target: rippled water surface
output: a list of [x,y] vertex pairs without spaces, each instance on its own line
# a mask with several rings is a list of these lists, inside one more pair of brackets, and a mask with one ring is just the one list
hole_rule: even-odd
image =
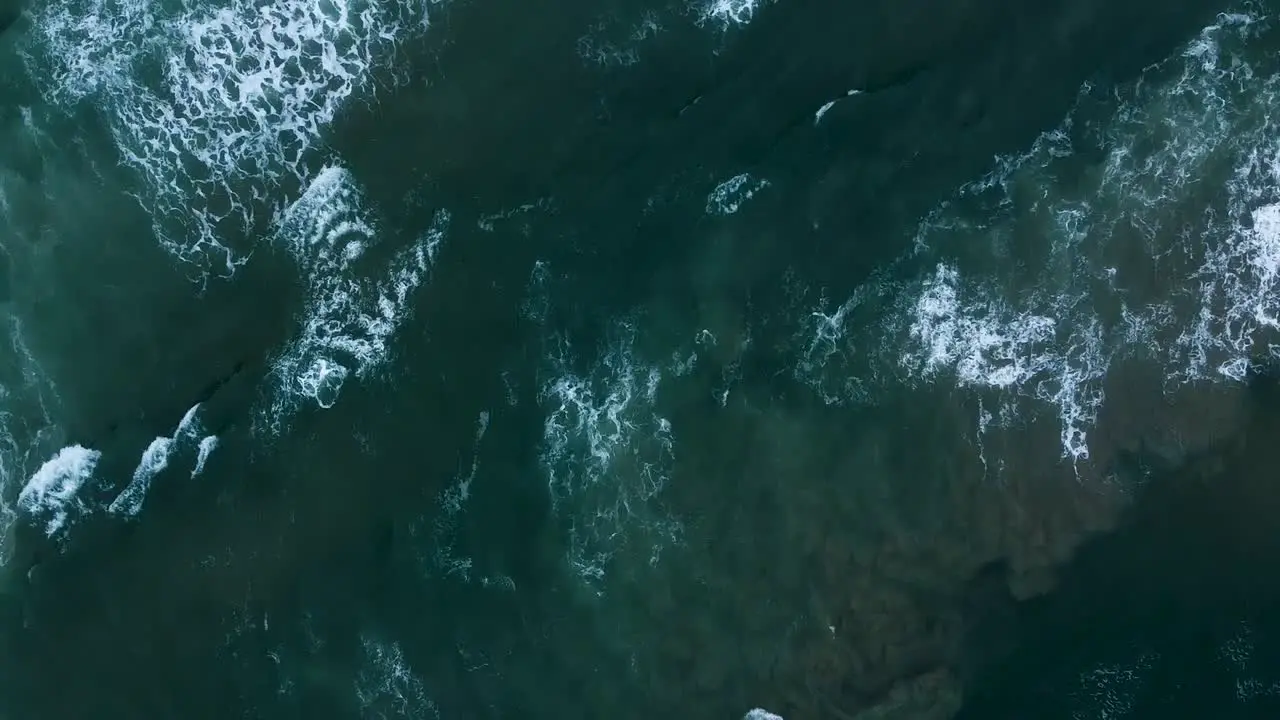
[[65,0],[0,7],[0,632],[0,715],[10,718],[1028,718],[1266,717],[1280,693],[1275,643],[1274,430],[1280,403],[1280,7],[1271,3],[869,2],[847,8],[785,0],[634,0],[540,6],[496,0]]

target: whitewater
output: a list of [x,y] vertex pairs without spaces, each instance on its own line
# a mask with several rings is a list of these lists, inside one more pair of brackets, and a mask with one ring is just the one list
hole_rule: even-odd
[[[699,399],[726,412],[751,408],[741,369],[767,326],[787,325],[789,375],[824,406],[849,409],[907,403],[942,388],[961,398],[974,458],[994,481],[1011,471],[1002,452],[1035,425],[1053,427],[1051,444],[1030,444],[1051,465],[1082,483],[1117,483],[1115,460],[1128,436],[1161,437],[1182,456],[1217,437],[1181,416],[1161,417],[1135,429],[1111,401],[1125,390],[1117,367],[1155,368],[1162,403],[1241,392],[1252,376],[1280,361],[1280,184],[1280,67],[1266,49],[1280,31],[1273,16],[1252,9],[1222,15],[1176,53],[1120,87],[1085,84],[1071,113],[1017,156],[995,158],[990,172],[958,188],[919,222],[901,255],[850,294],[837,296],[797,279],[794,306],[740,319],[706,310],[676,331],[643,306],[611,318],[595,345],[582,345],[552,310],[573,303],[550,260],[533,263],[523,292],[524,320],[541,329],[530,392],[540,418],[534,478],[567,533],[561,571],[608,618],[611,600],[658,585],[674,554],[692,553],[689,527],[670,494],[699,480],[687,464],[698,428],[680,424],[690,382],[713,378]],[[437,2],[277,3],[243,0],[222,7],[123,0],[74,0],[35,9],[24,57],[48,107],[28,112],[31,140],[38,143],[40,113],[97,112],[137,185],[131,194],[152,220],[154,237],[197,291],[212,280],[232,283],[257,254],[277,253],[291,261],[300,304],[290,334],[272,348],[255,406],[245,409],[256,442],[265,448],[290,434],[297,416],[339,408],[355,382],[391,384],[398,356],[400,334],[454,245],[454,212],[441,206],[425,228],[395,228],[348,162],[327,152],[325,135],[346,110],[375,107],[380,89],[401,82],[394,61],[403,45],[426,35]],[[127,479],[98,476],[106,457],[89,439],[64,437],[58,388],[26,345],[21,316],[5,308],[10,349],[0,370],[0,514],[7,560],[13,524],[29,523],[55,544],[65,544],[82,521],[145,523],[148,494],[158,479],[208,480],[228,446],[195,405],[128,462],[135,468]],[[465,417],[473,453],[436,499],[442,513],[419,538],[422,569],[500,593],[518,592],[515,579],[457,554],[455,537],[487,468],[482,458],[494,414]],[[351,691],[372,716],[437,717],[427,678],[396,641],[362,629],[359,670]],[[777,182],[751,168],[726,168],[683,188],[711,234],[750,220],[752,205],[769,201]],[[645,47],[677,19],[657,13],[599,20],[575,45],[582,63],[615,71],[645,63]],[[721,1],[680,15],[717,33],[755,20],[765,11],[756,3]],[[1083,700],[1123,710],[1112,689],[1141,676],[1151,663],[1139,655],[1129,666],[1096,669]],[[477,220],[481,232],[518,216],[532,228],[556,206],[540,199]],[[854,88],[814,112],[812,126],[831,127],[833,103],[855,108],[861,93]],[[1222,662],[1244,672],[1248,653],[1223,650]],[[309,671],[291,668],[280,683],[285,694]],[[1275,692],[1271,680],[1249,679],[1250,693]],[[112,498],[97,506],[89,498],[95,484]],[[302,654],[323,654],[316,640]],[[778,717],[758,708],[746,717]]]

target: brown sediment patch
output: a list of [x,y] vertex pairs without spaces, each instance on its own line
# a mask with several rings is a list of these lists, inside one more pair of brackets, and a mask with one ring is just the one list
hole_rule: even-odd
[[[929,719],[950,717],[957,711],[967,682],[1009,652],[1012,607],[1055,590],[1060,570],[1087,540],[1115,527],[1143,481],[1138,465],[1180,462],[1205,454],[1240,432],[1250,414],[1244,390],[1198,385],[1167,396],[1158,377],[1144,379],[1137,364],[1109,377],[1104,415],[1090,434],[1091,461],[1075,466],[1060,459],[1059,429],[1052,416],[984,435],[980,461],[974,397],[946,389],[906,391],[880,408],[855,411],[792,405],[739,388],[749,399],[680,437],[684,448],[666,499],[686,524],[686,546],[663,560],[666,592],[615,588],[632,602],[634,645],[644,647],[636,664],[659,708],[694,716],[724,716],[729,702],[765,707],[785,718]],[[662,641],[645,643],[642,636],[662,627]],[[1174,437],[1177,453],[1160,443]]]
[[[997,663],[971,682],[961,717],[991,718],[1101,716],[1105,711],[1126,717],[1168,717],[1170,708],[1177,708],[1177,716],[1263,717],[1262,708],[1275,707],[1270,684],[1274,675],[1274,609],[1280,601],[1280,583],[1265,569],[1274,565],[1280,549],[1273,521],[1280,507],[1274,469],[1279,458],[1274,440],[1280,424],[1272,379],[1254,383],[1242,406],[1247,417],[1236,431],[1171,469],[1153,471],[1114,531],[1093,538],[1059,571],[1063,579],[1054,592],[1018,608],[1018,644]],[[1267,648],[1259,665],[1247,667],[1255,645]],[[1230,649],[1243,632],[1249,636],[1248,649]]]

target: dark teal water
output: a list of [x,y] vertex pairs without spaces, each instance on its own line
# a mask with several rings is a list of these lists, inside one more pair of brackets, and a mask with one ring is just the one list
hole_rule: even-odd
[[[737,718],[758,707],[788,718],[1265,717],[1276,698],[1271,474],[1277,278],[1276,30],[1267,3],[868,3],[848,8],[781,0],[732,18],[700,4],[334,3],[73,0],[0,12],[0,231],[8,348],[0,360],[4,550],[0,715],[12,718]],[[76,444],[98,459],[91,473],[57,475],[46,462]],[[167,465],[150,474],[139,458],[168,437]],[[35,489],[54,476],[83,483],[55,498]]]
[[1272,524],[1277,502],[1272,484],[1275,387],[1258,389],[1256,414],[1247,433],[1231,446],[1176,473],[1165,474],[1145,489],[1137,507],[1115,533],[1093,541],[1080,552],[1055,593],[1025,604],[1009,622],[1021,639],[1021,649],[994,668],[958,717],[1124,717],[1128,718],[1267,717],[1276,712],[1276,621],[1280,588],[1268,568],[1278,552]]

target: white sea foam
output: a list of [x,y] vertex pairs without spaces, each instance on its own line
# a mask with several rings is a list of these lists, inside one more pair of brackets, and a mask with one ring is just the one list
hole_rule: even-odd
[[709,25],[723,29],[749,24],[770,0],[697,0],[694,8],[698,24]]
[[718,184],[707,197],[705,212],[709,215],[733,215],[747,202],[759,192],[771,185],[767,180],[754,178],[749,173],[741,173]]
[[167,467],[174,442],[171,437],[156,437],[147,447],[134,471],[131,481],[112,502],[108,507],[108,512],[116,515],[135,516],[141,509],[153,478]]
[[198,445],[198,451],[196,463],[190,475],[193,478],[202,473],[210,456],[217,447],[220,439],[212,434],[201,439]]
[[[109,514],[133,517],[140,512],[153,479],[168,467],[174,453],[184,451],[196,442],[202,431],[197,415],[201,405],[197,403],[185,412],[171,436],[154,438],[144,451],[128,485],[122,490],[107,508]],[[206,459],[205,440],[200,440],[197,447],[200,454],[197,460],[197,471],[192,472],[193,477]]]
[[581,360],[562,339],[550,359],[549,377],[539,393],[546,412],[541,459],[553,507],[571,523],[568,562],[578,576],[601,593],[611,558],[625,545],[633,552],[647,552],[650,564],[656,563],[664,547],[680,542],[681,525],[660,506],[659,497],[668,482],[674,459],[675,436],[671,423],[658,409],[658,393],[663,377],[660,366],[643,361],[635,347],[636,327],[623,321],[615,327],[612,339],[597,361],[578,371]]
[[274,360],[273,372],[279,383],[258,424],[273,433],[280,433],[289,417],[308,401],[324,409],[333,406],[349,376],[363,379],[383,366],[390,356],[392,335],[410,314],[415,293],[428,276],[451,219],[446,211],[437,212],[432,226],[395,252],[382,253],[383,232],[369,213],[360,189],[347,169],[330,166],[319,172],[299,198],[283,212],[276,234],[277,242],[296,260],[307,296],[297,339]]
[[863,91],[856,89],[849,89],[843,97],[838,97],[825,103],[816,110],[814,114],[814,126],[819,125],[824,116],[835,106],[837,102],[846,98],[861,94]]
[[1123,718],[1129,716],[1153,666],[1159,657],[1149,654],[1142,654],[1129,664],[1104,664],[1096,666],[1080,675],[1072,699],[1072,720],[1096,720],[1114,718]]
[[[19,494],[16,505],[18,511],[43,524],[48,537],[63,537],[76,518],[99,510],[91,506],[80,496],[86,484],[91,481],[102,457],[100,450],[74,445],[62,448],[33,474]],[[129,482],[106,508],[109,514],[131,517],[140,512],[153,479],[167,467],[174,456],[195,447],[199,453],[193,477],[200,471],[216,444],[216,437],[210,436],[196,442],[201,432],[198,403],[184,414],[172,435],[154,438],[142,454]]]
[[970,303],[961,303],[959,273],[954,267],[939,265],[933,278],[926,279],[912,313],[909,335],[914,342],[902,355],[901,362],[913,375],[931,377],[943,370],[953,371],[958,385],[981,385],[1002,389],[1021,385],[1041,372],[1054,361],[1052,354],[1043,348],[1054,339],[1056,322],[1051,318],[1030,313],[1020,314],[1003,305],[1000,300],[981,297]]
[[517,225],[521,234],[527,237],[531,234],[532,228],[528,217],[535,212],[555,212],[555,199],[548,196],[497,212],[483,215],[477,220],[477,227],[484,232],[494,232],[496,225],[505,221],[511,221]]
[[[1251,14],[1223,14],[1172,58],[1147,69],[1139,80],[1116,88],[1083,85],[1077,105],[1059,126],[1041,134],[1024,154],[997,158],[990,173],[963,186],[919,223],[913,248],[900,266],[926,261],[927,274],[888,283],[875,277],[833,312],[821,302],[800,339],[806,349],[796,372],[832,402],[867,401],[900,382],[950,382],[979,396],[985,403],[976,421],[980,431],[1007,418],[1051,410],[1061,424],[1063,456],[1075,462],[1089,458],[1088,432],[1104,406],[1103,381],[1116,358],[1137,358],[1163,365],[1170,393],[1185,383],[1242,381],[1255,363],[1280,354],[1280,142],[1280,62],[1265,49],[1277,33],[1273,19]],[[875,347],[891,341],[893,357]]]
[[18,496],[17,507],[19,511],[44,524],[45,533],[50,537],[55,537],[64,531],[73,515],[83,513],[87,508],[77,496],[85,484],[92,478],[101,457],[100,451],[75,445],[63,448],[33,474]]
[[225,228],[252,227],[261,204],[286,181],[299,182],[307,175],[319,137],[347,103],[371,93],[373,73],[403,39],[425,30],[428,9],[437,0],[287,0],[228,0],[219,7],[187,0],[163,3],[140,0],[69,0],[39,4],[33,12],[34,40],[27,49],[29,70],[50,100],[70,110],[84,102],[103,112],[124,162],[146,181],[137,198],[155,219],[156,236],[173,254],[202,268],[231,273],[244,256],[222,242]]
[[606,68],[626,67],[634,65],[640,61],[643,44],[663,31],[663,24],[657,12],[646,9],[635,22],[626,22],[612,16],[603,18],[594,23],[577,41],[577,53],[586,64]]
[[[691,373],[701,375],[693,384],[710,391],[717,404],[725,405],[741,378],[741,359],[753,341],[749,333],[732,328],[701,329],[672,346],[641,347],[640,340],[649,338],[642,313],[611,319],[598,346],[576,349],[568,337],[551,325],[553,299],[558,276],[545,261],[537,261],[530,275],[524,311],[526,318],[542,327],[544,358],[537,382],[544,421],[539,460],[554,513],[567,529],[565,567],[587,590],[601,597],[621,585],[647,582],[647,574],[668,552],[679,552],[684,542],[684,525],[667,504],[676,466],[679,433],[664,408],[664,393],[683,398]],[[701,382],[707,370],[718,370],[719,379],[708,388]]]
[[1275,672],[1267,668],[1267,663],[1258,661],[1255,657],[1256,640],[1253,628],[1247,623],[1242,622],[1236,635],[1218,648],[1215,659],[1227,667],[1228,671],[1235,676],[1236,697],[1239,702],[1248,703],[1264,697],[1274,698],[1280,695],[1280,680],[1277,681]]
[[362,660],[355,684],[355,693],[361,708],[361,716],[370,720],[397,718],[420,720],[439,717],[439,712],[427,692],[425,684],[409,665],[399,644],[380,641],[365,636],[362,640]]
[[173,439],[184,440],[189,439],[199,435],[201,428],[198,418],[198,413],[202,404],[198,403],[187,410],[182,417],[174,431]]

